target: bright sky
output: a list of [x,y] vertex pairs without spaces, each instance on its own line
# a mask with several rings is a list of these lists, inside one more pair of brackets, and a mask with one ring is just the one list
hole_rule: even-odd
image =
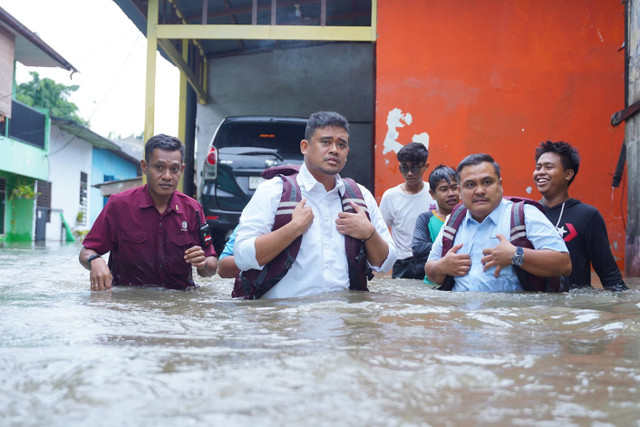
[[[79,89],[68,99],[79,107],[79,115],[90,122],[89,127],[95,132],[106,137],[111,133],[124,137],[141,134],[144,130],[145,81],[146,71],[146,39],[115,3],[111,0],[0,0],[0,6],[43,40],[79,71],[70,80],[70,73],[60,68],[26,67],[17,62],[16,79],[18,84],[31,80],[30,71],[37,71],[41,78],[47,77],[66,85],[79,85]],[[157,60],[155,122],[154,133],[178,134],[179,77],[178,69],[158,55]]]

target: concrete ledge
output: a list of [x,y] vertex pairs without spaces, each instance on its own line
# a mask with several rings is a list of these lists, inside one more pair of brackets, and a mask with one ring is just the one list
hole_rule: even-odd
[[142,177],[136,177],[132,178],[123,180],[106,182],[98,184],[93,185],[92,187],[100,189],[102,197],[107,197],[120,192],[133,188],[138,187],[143,185]]

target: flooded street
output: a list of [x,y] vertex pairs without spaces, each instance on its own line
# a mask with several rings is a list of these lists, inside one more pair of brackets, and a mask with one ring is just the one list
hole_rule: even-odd
[[0,248],[0,418],[3,426],[136,426],[181,425],[267,426],[300,425],[322,426],[453,425],[638,425],[640,418],[640,287],[637,280],[630,285],[633,291],[617,294],[594,290],[557,294],[504,294],[448,293],[425,288],[421,282],[377,277],[370,285],[371,293],[349,292],[297,299],[246,301],[230,299],[232,280],[218,278],[195,279],[202,287],[192,292],[119,288],[110,293],[89,293],[88,272],[77,263],[78,245]]

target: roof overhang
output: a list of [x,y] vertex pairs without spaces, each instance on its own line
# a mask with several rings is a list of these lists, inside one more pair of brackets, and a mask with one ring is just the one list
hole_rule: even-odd
[[129,189],[138,187],[144,184],[142,176],[138,176],[140,177],[136,177],[122,180],[105,182],[93,185],[92,187],[97,188],[101,191],[101,197],[107,197],[112,195]]
[[121,151],[120,147],[110,140],[99,135],[91,130],[72,121],[72,120],[55,117],[51,116],[51,120],[52,124],[70,134],[75,136],[80,139],[87,142],[96,147],[107,149],[114,151]]
[[78,70],[34,33],[8,13],[0,7],[0,27],[8,31],[15,36],[15,60],[27,66],[50,67],[59,67],[72,72],[77,72]]

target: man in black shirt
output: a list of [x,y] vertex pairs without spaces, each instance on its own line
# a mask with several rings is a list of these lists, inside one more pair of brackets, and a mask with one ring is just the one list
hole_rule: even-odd
[[547,141],[540,144],[536,149],[536,165],[533,178],[539,191],[543,197],[541,202],[547,210],[546,216],[553,223],[569,249],[573,270],[568,279],[570,288],[591,286],[591,264],[597,274],[604,288],[608,290],[617,291],[628,289],[611,252],[605,223],[603,218],[596,208],[569,197],[568,188],[578,173],[580,158],[577,150],[568,143]]

